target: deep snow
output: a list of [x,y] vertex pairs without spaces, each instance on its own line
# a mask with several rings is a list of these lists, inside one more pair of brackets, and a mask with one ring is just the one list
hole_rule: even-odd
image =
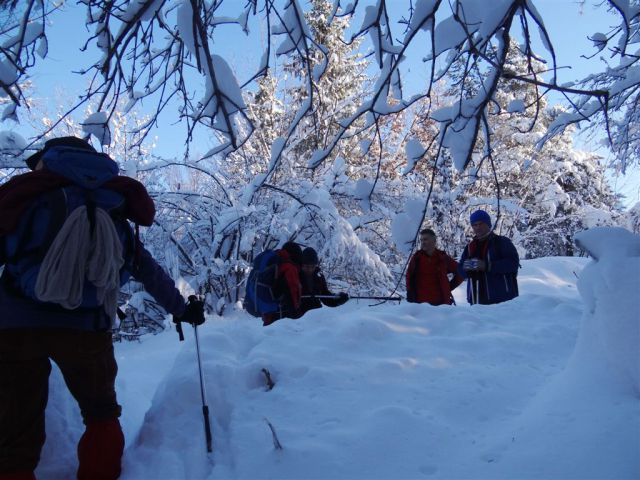
[[[457,307],[408,304],[371,306],[353,301],[339,308],[312,311],[300,320],[284,320],[264,329],[259,321],[239,311],[223,318],[211,317],[199,330],[203,364],[214,435],[214,454],[206,454],[193,329],[185,330],[186,342],[179,343],[174,330],[143,338],[142,343],[120,343],[115,346],[120,369],[117,385],[127,443],[121,479],[483,479],[492,478],[585,479],[640,479],[640,287],[640,237],[607,228],[605,241],[595,228],[579,240],[600,259],[597,263],[583,258],[547,258],[525,261],[519,277],[521,297],[496,306],[466,306],[462,287],[456,290]],[[39,479],[75,478],[75,445],[83,430],[79,413],[57,370],[53,370],[47,418],[47,442],[37,474]],[[269,392],[261,368],[268,368],[277,385]],[[276,451],[268,422],[272,425],[284,449]],[[601,248],[615,236],[617,248]]]

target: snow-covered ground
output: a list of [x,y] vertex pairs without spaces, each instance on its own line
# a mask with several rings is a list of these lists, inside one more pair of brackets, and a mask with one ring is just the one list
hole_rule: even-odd
[[[351,301],[341,308],[314,310],[298,321],[284,320],[264,329],[260,321],[240,312],[221,318],[211,316],[199,332],[208,403],[212,414],[214,453],[206,454],[199,380],[193,329],[185,329],[186,341],[180,344],[174,331],[144,338],[141,343],[122,343],[115,346],[119,365],[118,390],[127,444],[122,479],[524,479],[640,479],[640,246],[638,238],[617,232],[617,242],[605,241],[595,229],[580,239],[599,259],[598,263],[582,258],[548,258],[525,261],[519,277],[521,297],[496,306],[467,306],[462,287],[455,291],[458,307],[408,304],[371,306]],[[47,418],[47,442],[37,474],[39,479],[75,478],[75,445],[83,430],[77,408],[67,392],[58,370],[53,370]],[[269,369],[276,386],[268,391],[262,369]],[[275,449],[270,423],[283,449]]]

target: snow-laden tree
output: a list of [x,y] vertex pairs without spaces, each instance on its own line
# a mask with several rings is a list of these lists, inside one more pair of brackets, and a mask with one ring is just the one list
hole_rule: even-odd
[[[344,38],[349,25],[346,19],[338,18],[329,23],[332,11],[332,4],[330,0],[310,0],[309,9],[305,14],[309,30],[312,34],[315,42],[309,49],[309,58],[304,58],[298,53],[293,54],[283,64],[281,68],[285,75],[285,102],[293,103],[286,113],[290,120],[307,103],[313,104],[313,109],[301,119],[295,139],[288,156],[297,156],[298,168],[304,167],[315,151],[325,149],[331,140],[340,129],[340,121],[352,115],[364,98],[368,86],[366,70],[370,63],[359,53],[360,39],[345,45]],[[357,157],[352,151],[358,148],[358,132],[353,131],[330,155],[329,162],[338,156],[349,159]],[[314,72],[323,70],[323,75],[316,77]],[[302,67],[309,61],[310,71]],[[311,91],[306,87],[311,84]],[[314,76],[309,80],[308,75]]]
[[[372,126],[383,116],[406,108],[432,93],[434,87],[456,63],[464,65],[464,76],[480,78],[483,86],[473,97],[465,98],[463,91],[446,107],[431,114],[440,124],[440,145],[449,151],[458,169],[468,167],[480,137],[489,148],[491,132],[487,127],[487,116],[500,78],[515,78],[559,91],[571,98],[570,111],[560,116],[549,126],[552,134],[575,122],[591,123],[596,128],[606,127],[612,148],[622,166],[638,163],[638,106],[637,43],[640,21],[639,0],[611,0],[599,3],[600,8],[613,10],[620,22],[617,27],[593,33],[594,50],[584,54],[609,56],[600,72],[569,86],[557,84],[555,49],[533,0],[496,0],[489,3],[476,0],[422,0],[407,3],[406,15],[398,25],[391,22],[386,0],[374,2],[334,0],[329,23],[345,18],[351,24],[353,39],[362,39],[378,68],[372,91],[353,112],[339,120],[340,129],[308,161],[308,166],[318,167],[359,122]],[[155,106],[154,118],[170,108],[185,126],[185,140],[189,141],[197,129],[214,129],[224,139],[208,153],[229,152],[244,144],[254,131],[242,93],[273,66],[274,54],[283,57],[296,56],[300,69],[306,71],[305,87],[309,98],[292,118],[281,141],[274,145],[273,156],[276,163],[304,117],[315,114],[317,106],[313,101],[314,85],[336,61],[325,51],[317,62],[317,40],[299,0],[253,0],[246,2],[190,0],[85,0],[80,4],[86,9],[87,29],[84,37],[89,53],[83,73],[90,80],[79,101],[95,101],[104,123],[111,119],[122,97],[134,105],[144,101]],[[1,34],[3,47],[0,53],[0,90],[12,101],[3,114],[5,118],[15,116],[16,108],[26,103],[20,84],[47,53],[49,22],[55,22],[58,4],[48,0],[3,1],[1,5],[5,27]],[[237,80],[228,61],[217,49],[231,28],[247,32],[265,28],[264,51],[247,78]],[[532,43],[535,36],[541,38],[549,73],[543,76],[529,68],[524,74],[509,71],[506,64],[511,38],[521,38],[527,58],[534,58]],[[424,57],[426,82],[422,91],[408,99],[403,96],[400,65],[408,54]],[[83,36],[83,28],[74,33]]]
[[[337,42],[347,25],[337,21],[317,37],[325,42],[314,44],[316,62],[326,53],[340,58],[339,67],[332,69],[314,85],[314,98],[320,114],[315,118],[300,119],[300,127],[280,153],[281,161],[274,162],[273,149],[286,134],[290,119],[307,99],[307,90],[299,88],[306,75],[277,79],[269,75],[258,80],[257,90],[246,93],[247,117],[256,128],[255,132],[241,147],[225,156],[188,160],[185,165],[190,168],[189,178],[197,177],[197,181],[186,192],[183,184],[183,198],[172,197],[172,203],[159,213],[173,219],[160,224],[174,227],[173,233],[154,228],[155,244],[168,234],[178,251],[173,254],[179,270],[191,277],[197,275],[194,285],[198,292],[209,295],[209,302],[220,313],[228,304],[242,300],[246,280],[253,258],[264,249],[273,249],[291,240],[316,248],[323,260],[323,267],[328,277],[340,287],[385,293],[389,287],[388,269],[378,256],[354,232],[353,226],[344,218],[344,207],[321,172],[309,170],[301,159],[311,155],[323,138],[330,138],[337,127],[335,118],[354,105],[356,96],[361,93],[357,70],[363,71],[362,61],[353,48]],[[326,23],[317,19],[326,17],[331,5],[326,0],[317,0],[306,16],[313,19],[311,28],[324,28]],[[283,70],[294,71],[290,65],[284,65]],[[159,197],[166,201],[168,194]]]
[[[610,190],[604,174],[605,168],[597,155],[576,150],[573,140],[574,129],[570,128],[550,139],[540,146],[540,141],[551,124],[564,113],[562,108],[549,106],[546,97],[540,98],[540,90],[534,85],[505,79],[499,82],[488,119],[488,125],[492,132],[491,156],[484,157],[479,154],[472,170],[476,177],[468,192],[478,202],[493,206],[492,210],[500,214],[498,230],[513,237],[516,244],[520,245],[528,258],[555,255],[570,255],[574,254],[573,237],[576,232],[595,226],[612,225],[618,215],[617,199]],[[513,40],[505,66],[518,75],[529,70],[540,74],[546,67],[541,62],[529,58]]]
[[[429,108],[439,108],[434,102],[463,90],[465,98],[475,98],[483,83],[464,74],[464,65],[453,65],[442,94],[431,98],[417,113],[405,138],[406,169],[412,172],[405,177],[405,184],[412,185],[407,191],[415,190],[417,185],[430,185],[415,208],[421,209],[422,227],[429,226],[438,232],[441,244],[453,254],[458,253],[468,240],[468,214],[479,207],[492,211],[499,232],[509,235],[528,257],[573,254],[573,234],[591,226],[614,224],[619,215],[616,198],[611,192],[604,175],[605,169],[597,155],[577,151],[573,144],[572,127],[539,146],[548,126],[564,111],[558,107],[550,108],[535,85],[505,79],[498,84],[487,118],[487,127],[491,132],[492,145],[486,146],[481,138],[466,171],[460,172],[453,168],[451,156],[437,153],[437,136],[427,114]],[[513,40],[506,66],[511,72],[522,73],[530,69],[540,73],[545,67],[541,62],[529,59]],[[390,149],[398,149],[398,145],[390,145]]]

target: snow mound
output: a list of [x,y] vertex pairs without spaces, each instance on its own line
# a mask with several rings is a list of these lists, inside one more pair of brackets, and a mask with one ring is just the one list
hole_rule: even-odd
[[[118,392],[127,444],[123,465],[122,480],[165,479],[391,479],[463,478],[467,479],[640,478],[640,403],[635,389],[631,346],[637,330],[631,314],[638,297],[630,279],[637,257],[604,257],[596,262],[581,258],[549,258],[522,261],[520,298],[494,306],[466,306],[463,287],[456,288],[457,307],[410,304],[373,306],[352,301],[341,307],[315,310],[298,320],[282,320],[265,329],[259,320],[240,313],[222,318],[213,316],[199,330],[205,389],[213,431],[213,455],[206,454],[199,377],[193,331],[185,330],[186,341],[179,344],[174,331],[143,339],[141,344],[116,344],[119,365]],[[47,443],[38,472],[38,479],[73,478],[76,469],[73,453],[82,428],[60,375],[52,376]],[[269,391],[263,368],[268,370],[276,386]],[[619,275],[614,283],[612,265],[616,264]]]
[[608,367],[607,380],[619,377],[636,395],[640,396],[640,246],[640,237],[622,228],[602,227],[588,230],[577,235],[576,239],[595,259],[585,268],[578,283],[578,287],[586,308],[584,313],[581,333],[575,355],[578,363],[585,357],[592,356],[602,362]]

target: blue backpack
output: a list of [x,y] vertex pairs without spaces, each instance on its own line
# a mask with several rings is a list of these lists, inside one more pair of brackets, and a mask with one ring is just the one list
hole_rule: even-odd
[[265,314],[274,313],[280,310],[280,301],[275,294],[274,289],[278,273],[278,268],[281,262],[281,259],[275,250],[266,250],[255,257],[247,282],[245,296],[243,305],[246,311],[253,316],[259,317]]
[[[133,263],[134,237],[131,227],[125,217],[125,197],[121,194],[103,187],[104,183],[118,175],[119,170],[117,164],[108,155],[87,150],[64,146],[59,146],[48,149],[41,158],[47,169],[72,181],[70,185],[40,195],[28,209],[16,230],[5,237],[5,250],[6,258],[4,280],[13,291],[40,303],[35,293],[35,287],[42,263],[57,234],[71,213],[78,207],[86,206],[89,225],[93,229],[96,208],[102,209],[108,213],[114,223],[118,237],[122,243],[125,262],[120,271],[120,285],[124,284],[129,278]],[[96,287],[85,278],[81,308],[94,308],[100,306],[96,293]]]

